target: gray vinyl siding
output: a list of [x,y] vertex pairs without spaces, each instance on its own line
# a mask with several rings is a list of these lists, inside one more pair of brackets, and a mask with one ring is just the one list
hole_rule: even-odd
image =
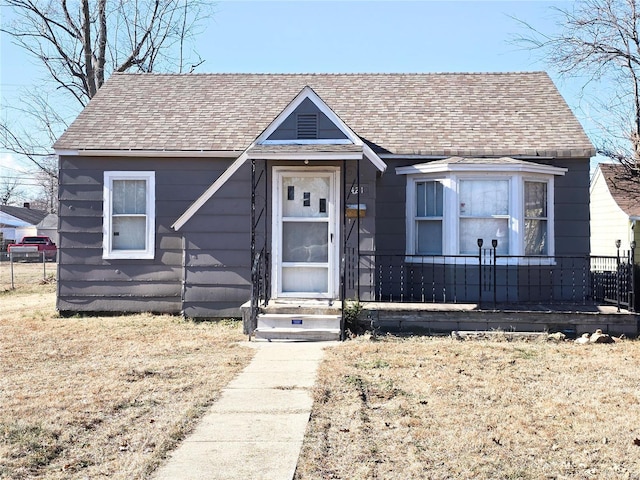
[[[250,163],[246,162],[181,229],[180,233],[184,237],[185,255],[185,266],[183,300],[183,312],[185,316],[193,318],[211,318],[240,317],[239,307],[250,299],[251,292],[250,255],[251,236],[250,231],[251,198]],[[219,162],[215,165],[218,169],[216,177],[223,172],[227,165]]]
[[564,176],[555,177],[555,251],[556,255],[588,255],[590,251],[590,225],[589,192],[590,172],[589,159],[573,159],[569,160],[556,160],[553,165],[569,169]]
[[[179,233],[170,227],[183,212],[204,192],[232,161],[228,159],[152,158],[88,158],[63,156],[60,160],[60,221],[58,309],[63,312],[153,312],[180,313],[183,308],[182,295],[185,299],[185,305],[194,316],[219,316],[231,313],[229,298],[237,305],[233,315],[238,316],[237,306],[248,298],[248,181],[242,181],[242,172],[237,173]],[[103,171],[128,171],[155,171],[156,192],[156,217],[155,258],[150,260],[108,260],[102,258],[103,192]],[[200,311],[192,306],[193,301],[203,305]],[[182,242],[187,246],[187,254],[183,255]],[[187,261],[187,275],[182,261]]]

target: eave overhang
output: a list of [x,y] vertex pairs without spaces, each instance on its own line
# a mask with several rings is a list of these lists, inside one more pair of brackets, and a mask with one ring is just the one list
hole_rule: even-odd
[[54,153],[58,156],[106,157],[137,157],[160,158],[237,158],[243,151],[219,150],[167,150],[127,149],[123,150],[107,149],[54,149]]
[[424,174],[459,172],[516,172],[551,175],[564,175],[569,169],[520,160],[509,157],[491,158],[475,158],[451,157],[446,159],[430,162],[396,168],[396,174],[401,175]]

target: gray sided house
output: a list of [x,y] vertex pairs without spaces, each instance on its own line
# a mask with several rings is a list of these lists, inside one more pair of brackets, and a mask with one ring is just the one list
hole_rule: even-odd
[[[60,161],[60,230],[58,309],[63,312],[167,312],[205,318],[239,316],[243,304],[251,305],[247,328],[256,328],[256,315],[268,313],[269,306],[312,304],[329,308],[348,298],[371,302],[528,304],[544,301],[583,301],[589,295],[575,275],[589,276],[582,263],[589,254],[589,161],[595,150],[546,72],[485,74],[114,74],[54,146]],[[288,326],[304,325],[308,319],[299,311],[300,318],[285,318]],[[559,266],[572,257],[571,275]],[[271,314],[275,322],[286,310]]]

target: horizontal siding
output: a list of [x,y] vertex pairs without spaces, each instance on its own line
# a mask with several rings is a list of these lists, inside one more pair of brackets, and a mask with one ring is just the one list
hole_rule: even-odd
[[185,301],[183,314],[187,317],[192,318],[241,318],[241,313],[237,302],[230,302],[218,301],[213,303],[201,302],[196,303],[186,302]]
[[[60,274],[58,308],[64,311],[100,312],[105,311],[152,311],[178,313],[182,310],[183,244],[182,232],[176,232],[170,227],[231,163],[234,159],[108,158],[95,157],[89,158],[63,156],[60,160],[60,248],[59,252]],[[103,179],[105,170],[132,170],[155,171],[156,191],[156,242],[155,258],[148,260],[108,260],[102,258],[103,200]],[[249,182],[245,179],[231,179],[224,190],[224,208],[241,210],[240,199],[248,189]],[[219,220],[213,213],[204,225],[194,222],[204,234],[214,238]],[[225,223],[227,230],[232,231],[232,221],[230,217]]]
[[629,249],[630,237],[632,233],[628,216],[623,212],[612,197],[601,173],[597,178],[596,182],[593,187],[591,198],[591,252],[595,255],[615,255],[617,251],[615,244],[616,239],[621,239],[621,248],[625,250]]
[[187,285],[222,285],[245,286],[250,285],[251,272],[249,267],[240,267],[230,268],[221,266],[217,267],[205,266],[207,267],[198,267],[188,266],[185,278]]
[[219,250],[203,250],[187,251],[186,256],[186,264],[191,267],[213,267],[222,266],[246,268],[250,261],[250,251],[243,249],[239,250],[221,249]]
[[148,282],[152,281],[169,282],[173,282],[176,278],[180,278],[182,273],[182,267],[163,266],[151,265],[138,265],[125,264],[116,266],[106,266],[99,268],[93,265],[76,265],[70,266],[60,265],[58,272],[59,281],[84,282],[98,283],[103,282]]
[[185,291],[185,297],[190,304],[201,303],[206,303],[213,304],[219,302],[229,304],[235,302],[238,307],[243,303],[249,300],[250,296],[250,286],[213,286],[187,285]]
[[588,159],[574,159],[566,160],[562,159],[552,163],[556,166],[569,169],[564,176],[557,176],[554,181],[555,187],[554,191],[555,201],[554,213],[555,217],[555,249],[556,255],[586,255],[590,254],[589,191],[590,176]]
[[215,232],[205,233],[201,230],[207,227],[201,225],[196,231],[196,233],[190,233],[185,235],[186,241],[186,247],[188,251],[193,252],[201,249],[212,250],[226,249],[233,250],[240,250],[249,251],[251,241],[249,229],[250,229],[250,223],[247,219],[245,232],[221,233]]
[[144,298],[108,297],[107,296],[87,298],[76,296],[64,298],[59,297],[57,303],[57,309],[64,314],[72,314],[77,312],[88,313],[110,312],[115,313],[127,313],[125,312],[138,313],[143,312],[177,314],[181,312],[181,303],[179,298],[153,297]]
[[144,298],[151,297],[180,297],[181,293],[181,286],[179,282],[172,281],[160,281],[154,277],[147,281],[100,281],[66,280],[59,285],[58,289],[60,297],[75,296],[85,297],[84,298],[97,296],[126,297]]

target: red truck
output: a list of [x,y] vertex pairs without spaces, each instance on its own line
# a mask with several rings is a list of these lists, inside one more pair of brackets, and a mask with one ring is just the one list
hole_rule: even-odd
[[7,252],[26,258],[32,258],[36,256],[40,257],[40,252],[43,252],[45,260],[54,261],[57,259],[57,245],[47,236],[25,236],[19,243],[9,244],[7,248]]

